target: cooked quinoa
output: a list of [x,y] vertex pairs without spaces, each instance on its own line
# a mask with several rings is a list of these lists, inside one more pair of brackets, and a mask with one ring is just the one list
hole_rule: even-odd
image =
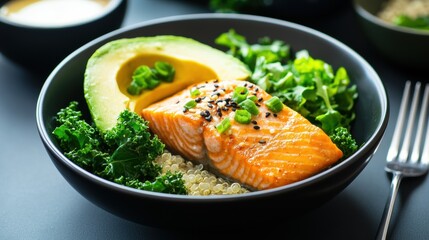
[[406,15],[412,18],[415,18],[423,16],[429,16],[429,0],[390,0],[385,2],[385,4],[382,9],[378,14],[378,17],[388,22],[393,22],[396,17],[400,15]]
[[179,172],[183,173],[183,178],[185,182],[185,186],[188,190],[188,195],[217,195],[240,194],[245,193],[250,191],[243,187],[238,183],[231,183],[227,181],[222,178],[218,177],[204,169],[202,164],[195,165],[190,161],[185,160],[184,158],[178,155],[174,155],[166,151],[160,156],[155,160],[162,168],[163,173],[168,171],[173,172]]

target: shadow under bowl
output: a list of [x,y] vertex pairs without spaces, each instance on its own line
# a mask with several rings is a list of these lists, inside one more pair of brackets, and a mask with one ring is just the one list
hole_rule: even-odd
[[[300,25],[270,18],[236,14],[194,14],[160,19],[144,22],[138,25],[118,30],[103,36],[76,50],[57,66],[47,79],[40,93],[36,112],[37,126],[42,141],[52,161],[63,176],[80,194],[96,205],[116,215],[135,222],[156,227],[202,227],[233,224],[235,226],[243,225],[250,226],[270,225],[275,223],[274,219],[284,219],[313,210],[332,198],[352,182],[365,167],[378,147],[388,122],[388,103],[384,86],[373,68],[361,57],[347,46],[324,34]],[[189,196],[166,194],[138,190],[119,185],[100,178],[82,169],[64,156],[52,132],[55,126],[53,120],[59,110],[68,105],[70,101],[79,101],[87,117],[89,117],[83,94],[83,77],[87,61],[97,48],[108,42],[117,39],[161,35],[178,35],[192,38],[215,47],[214,41],[216,37],[232,28],[246,37],[250,43],[261,37],[268,36],[274,39],[284,39],[295,49],[307,49],[313,57],[323,59],[334,67],[345,66],[349,75],[361,94],[356,106],[357,116],[353,133],[361,147],[355,154],[325,171],[302,181],[282,187],[239,195],[205,196]],[[177,221],[166,221],[166,216],[179,216]]]

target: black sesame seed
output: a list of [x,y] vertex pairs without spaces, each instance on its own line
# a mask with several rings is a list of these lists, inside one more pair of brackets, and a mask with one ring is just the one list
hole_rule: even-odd
[[214,84],[214,87],[217,88],[220,86],[218,84]]
[[258,107],[262,106],[258,103],[256,103],[254,104]]
[[206,116],[209,116],[210,114],[211,113],[207,110],[204,111],[204,112]]
[[260,145],[261,144],[265,144],[267,142],[264,140],[259,140]]
[[257,121],[256,120],[252,120],[251,122],[256,125],[257,123]]
[[213,83],[218,83],[220,81],[217,79],[213,81],[215,82]]
[[209,103],[206,105],[210,108],[213,108],[213,105]]
[[261,98],[258,99],[258,102],[262,102],[263,100],[262,96]]
[[220,111],[218,111],[217,114],[219,117],[222,117],[222,112]]
[[209,100],[208,103],[214,103],[216,101],[212,100]]
[[201,111],[200,114],[202,117],[205,117],[206,115],[204,111]]
[[195,99],[195,102],[200,103],[202,99],[199,97]]
[[277,114],[275,113],[272,114],[274,115],[272,116],[277,117]]
[[212,116],[210,115],[208,116],[206,116],[205,119],[206,121],[211,122],[212,118]]
[[255,125],[252,127],[256,130],[259,130],[260,128],[260,126],[256,125]]
[[183,108],[183,113],[185,113],[189,110],[187,108]]
[[224,106],[225,107],[222,107],[223,112],[224,111],[228,111],[229,109],[228,108]]
[[252,89],[254,85],[250,84],[252,85],[249,85],[249,89]]
[[259,90],[259,88],[256,88],[255,91],[258,92]]
[[270,116],[272,114],[270,112],[266,112],[265,115],[266,118]]
[[244,83],[244,87],[247,87],[247,83]]
[[179,99],[176,103],[176,104],[180,103],[180,101]]

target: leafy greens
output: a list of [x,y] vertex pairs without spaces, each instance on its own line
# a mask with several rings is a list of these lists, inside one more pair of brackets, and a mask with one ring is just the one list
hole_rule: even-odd
[[56,117],[57,126],[53,132],[66,156],[81,167],[99,176],[111,181],[131,187],[158,192],[181,194],[187,194],[181,173],[171,173],[161,174],[161,167],[154,162],[154,159],[162,153],[164,149],[164,144],[155,136],[151,136],[148,130],[147,122],[135,113],[125,109],[120,115],[116,126],[104,133],[100,133],[97,128],[89,124],[83,120],[82,114],[78,109],[78,103],[74,100],[65,108],[60,110]]
[[[356,85],[351,85],[349,77],[345,68],[340,66],[335,72],[331,65],[322,60],[311,57],[307,50],[300,50],[293,56],[290,46],[280,40],[273,40],[267,37],[262,38],[255,44],[249,44],[245,37],[232,30],[221,34],[214,40],[217,44],[227,48],[227,52],[247,64],[252,73],[250,81],[258,85],[273,96],[277,96],[283,103],[299,113],[314,124],[322,128],[332,139],[336,134],[341,133],[338,138],[347,139],[349,144],[340,145],[346,157],[358,149],[356,143],[350,132],[351,124],[355,118],[354,103],[358,96]],[[337,131],[340,127],[345,129]]]

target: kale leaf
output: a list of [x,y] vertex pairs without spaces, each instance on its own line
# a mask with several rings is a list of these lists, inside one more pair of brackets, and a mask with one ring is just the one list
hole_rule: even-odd
[[164,145],[157,137],[150,134],[147,124],[140,116],[133,112],[126,110],[121,113],[115,127],[101,134],[95,126],[89,124],[83,120],[82,113],[78,109],[78,102],[72,101],[67,107],[60,110],[56,117],[57,127],[52,131],[59,143],[60,147],[64,152],[65,156],[84,169],[108,180],[131,187],[158,192],[182,194],[186,194],[186,189],[180,173],[171,173],[161,174],[161,167],[154,162],[155,158],[161,154],[164,150]]

